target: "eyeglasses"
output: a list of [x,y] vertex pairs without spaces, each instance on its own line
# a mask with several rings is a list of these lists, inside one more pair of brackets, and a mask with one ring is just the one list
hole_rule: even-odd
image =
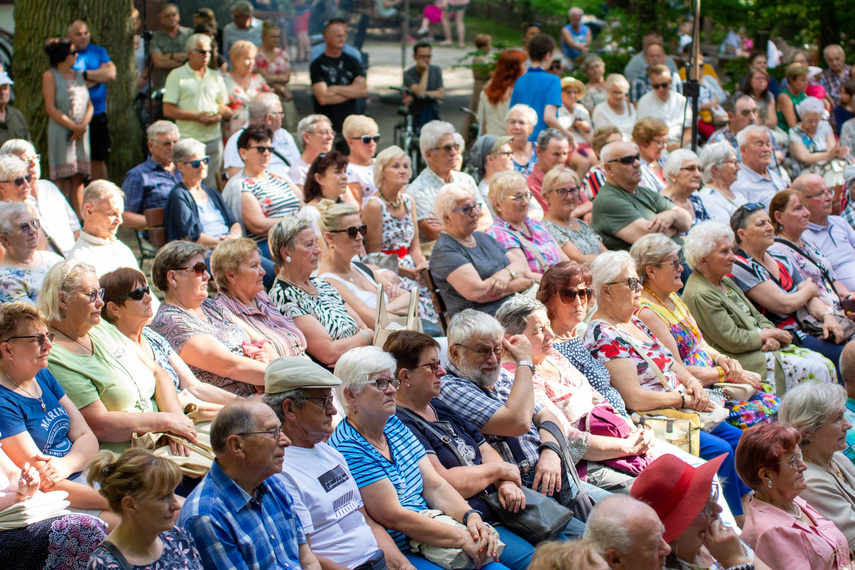
[[379,143],[380,139],[380,135],[378,134],[373,136],[365,135],[358,137],[351,137],[350,140],[361,140],[363,144],[368,145],[373,141],[375,143]]
[[176,268],[176,270],[191,270],[195,272],[196,276],[202,276],[207,272],[207,268],[206,264],[201,260],[192,266],[188,266],[180,267]]
[[34,155],[22,157],[22,159],[30,163],[36,163],[40,161],[41,155],[39,154],[35,154],[37,155]]
[[21,336],[12,336],[8,338],[2,342],[7,342],[16,339],[26,339],[30,340],[35,339],[36,344],[40,347],[45,345],[45,341],[48,340],[52,344],[55,338],[55,333],[51,332],[47,333],[40,333],[35,335]]
[[512,154],[513,156],[513,151],[500,151],[495,153],[495,156],[510,157]]
[[625,281],[621,281],[606,283],[606,285],[621,284],[627,285],[631,291],[638,291],[641,287],[641,283],[639,279],[635,277],[631,277]]
[[565,304],[573,304],[578,297],[582,302],[586,303],[590,301],[593,295],[593,290],[590,288],[577,289],[579,290],[569,289],[563,290],[558,292],[561,301]]
[[150,286],[145,286],[131,291],[129,293],[116,297],[115,301],[119,301],[129,299],[136,301],[143,300],[144,296],[150,294]]
[[701,513],[708,518],[713,518],[717,515],[715,512],[715,506],[718,502],[720,493],[718,485],[714,484],[712,486],[710,497],[707,503]]
[[663,139],[651,139],[651,142],[656,144],[660,147],[664,147],[667,146],[667,140]]
[[671,84],[670,80],[667,82],[653,84],[652,82],[651,87],[651,88],[655,90],[658,90],[662,88],[670,88]]
[[608,161],[610,163],[619,162],[624,165],[633,165],[636,161],[640,161],[640,154],[633,154],[635,155],[630,155]]
[[171,147],[175,145],[177,141],[171,140],[165,140],[167,141],[163,141],[152,143],[154,144],[165,147]]
[[334,130],[318,130],[316,131],[310,131],[311,134],[316,134],[320,135],[324,137],[331,136],[329,137],[334,137],[336,133]]
[[474,349],[465,345],[459,344],[456,346],[460,346],[469,350],[476,354],[479,358],[483,359],[488,358],[492,354],[496,355],[497,358],[500,359],[504,356],[505,352],[505,348],[501,346],[494,348],[484,348]]
[[738,164],[739,162],[739,160],[735,158],[732,159],[724,160],[723,159],[722,164]]
[[441,151],[445,153],[449,153],[453,151],[459,152],[461,146],[457,143],[446,145],[440,147],[434,147],[428,150],[435,151]]
[[303,399],[316,401],[320,402],[319,406],[324,409],[329,408],[332,404],[333,406],[334,398],[332,395],[330,395],[323,397],[306,397]]
[[470,216],[473,212],[480,213],[482,207],[482,203],[475,203],[475,204],[452,210],[452,212],[460,212],[466,216]]
[[27,175],[25,176],[21,176],[11,180],[4,180],[0,182],[5,183],[14,183],[15,186],[20,187],[26,183],[30,183],[32,179],[32,175]]
[[263,154],[267,153],[271,154],[275,151],[273,146],[262,146],[258,145],[260,146],[253,146],[248,148],[256,150],[259,154]]
[[89,300],[90,303],[95,303],[97,299],[103,300],[105,290],[103,288],[95,290],[94,289],[87,293],[80,292]]
[[196,49],[191,50],[194,51],[200,54],[205,55],[211,55],[213,52],[213,50],[208,50]]
[[788,464],[794,469],[792,470],[798,471],[798,468],[803,460],[803,456],[801,452],[792,456],[789,460],[785,461],[779,462],[780,465]]
[[347,233],[347,237],[351,239],[356,239],[359,235],[363,236],[363,237],[367,235],[367,224],[363,224],[360,226],[352,226],[345,229],[335,230],[329,230],[329,233]]
[[378,378],[373,381],[377,389],[382,392],[387,390],[390,385],[397,390],[400,386],[401,380],[397,378]]
[[40,225],[40,221],[36,218],[32,218],[29,222],[25,222],[19,225],[18,228],[22,234],[29,236],[31,233],[39,231]]
[[579,195],[580,189],[579,187],[573,187],[569,188],[558,188],[553,191],[557,194],[559,198],[564,199],[568,196],[572,196],[576,197]]
[[281,427],[282,426],[278,426],[272,430],[260,431],[246,432],[235,434],[240,436],[261,435],[266,435],[273,438],[275,440],[279,440],[282,432]]
[[824,190],[819,192],[815,194],[805,196],[806,199],[809,199],[817,197],[826,196],[832,195],[833,193],[831,190],[827,189]]
[[516,201],[529,200],[531,196],[531,192],[520,192],[515,194],[507,196],[506,197],[514,201]]
[[698,165],[692,165],[694,166],[682,167],[680,169],[681,171],[698,172],[700,169]]
[[441,367],[440,361],[436,360],[423,364],[419,365],[416,367],[409,370],[414,370],[422,367],[429,368],[432,374],[436,375]]
[[182,162],[182,164],[189,165],[191,168],[196,169],[200,168],[201,165],[207,165],[210,160],[210,156],[206,156],[201,159],[192,161],[188,161]]
[[673,259],[675,260],[665,261],[659,264],[660,266],[669,265],[669,263],[676,272],[682,268],[682,264],[681,260],[677,259]]

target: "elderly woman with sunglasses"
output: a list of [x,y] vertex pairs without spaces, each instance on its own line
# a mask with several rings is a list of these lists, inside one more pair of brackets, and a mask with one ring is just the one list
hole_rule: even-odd
[[350,115],[345,120],[342,127],[343,135],[350,150],[348,157],[347,175],[348,179],[348,190],[361,211],[364,201],[376,193],[377,189],[375,184],[374,165],[375,161],[374,156],[377,150],[380,139],[379,128],[376,122],[369,117],[362,115]]
[[187,238],[211,250],[223,240],[238,237],[242,234],[241,226],[224,202],[220,192],[204,184],[208,168],[209,157],[205,155],[205,144],[191,138],[186,138],[178,141],[173,148],[173,162],[182,176],[181,180],[170,192],[164,207],[164,224],[168,242]]
[[601,240],[585,222],[572,216],[578,205],[581,186],[578,176],[573,170],[565,167],[557,167],[552,169],[545,175],[541,191],[549,207],[543,219],[542,224],[552,237],[555,244],[560,244],[561,251],[568,259],[589,265],[600,253],[607,251]]
[[507,296],[532,288],[538,281],[526,276],[531,272],[529,267],[522,259],[515,257],[490,234],[475,231],[479,221],[480,203],[476,201],[475,191],[457,184],[449,184],[440,188],[435,198],[434,213],[445,225],[432,251],[430,271],[445,303],[449,317],[467,308],[473,308],[493,315]]
[[[843,340],[843,330],[833,310],[821,300],[819,290],[811,280],[803,278],[801,273],[788,258],[768,250],[774,243],[774,227],[763,204],[753,203],[740,207],[731,218],[730,226],[734,233],[737,247],[733,271],[734,280],[747,297],[766,315],[773,324],[797,337],[797,342],[809,349],[820,353],[837,365],[843,347],[836,343]],[[805,333],[799,327],[797,318],[802,315],[808,315],[820,323],[827,341]]]
[[662,155],[667,145],[669,131],[666,123],[661,119],[652,116],[639,119],[632,130],[632,139],[638,147],[641,163],[642,178],[639,185],[661,193],[666,187],[663,169],[665,160]]
[[701,222],[689,231],[683,249],[688,265],[694,270],[686,282],[682,298],[709,346],[729,358],[738,360],[744,369],[760,374],[762,380],[774,385],[779,396],[806,378],[829,382],[833,375],[833,365],[819,354],[804,348],[793,346],[791,333],[778,328],[751,303],[730,275],[736,258],[734,254],[734,235],[731,228],[719,222]]
[[0,304],[18,300],[24,301],[34,305],[37,301],[45,275],[54,265],[62,260],[61,256],[49,251],[38,251],[40,222],[30,204],[25,202],[0,202],[0,243],[6,251],[0,261]]
[[807,480],[804,474],[806,467],[799,444],[803,441],[797,429],[779,423],[757,425],[746,430],[737,449],[737,469],[739,474],[754,491],[741,536],[753,549],[758,557],[772,568],[812,568],[852,569],[847,539],[834,523],[825,518],[800,495],[807,487]]
[[100,282],[104,290],[104,304],[101,310],[102,318],[111,324],[135,344],[145,354],[150,356],[169,376],[183,406],[192,402],[198,406],[198,421],[211,421],[223,405],[234,399],[235,395],[213,385],[200,382],[164,337],[148,327],[154,315],[152,305],[153,296],[144,276],[140,271],[132,268],[121,268],[101,276]]
[[187,241],[169,242],[160,249],[152,265],[151,274],[154,285],[166,295],[150,326],[168,341],[184,362],[188,364],[198,379],[243,397],[255,394],[264,384],[264,373],[267,363],[277,356],[269,341],[236,318],[213,300],[208,298],[208,286],[209,276],[205,262],[206,247]]
[[682,301],[678,293],[683,287],[681,276],[682,264],[678,256],[680,247],[662,234],[649,234],[638,240],[630,251],[642,280],[641,307],[637,315],[669,351],[698,379],[706,386],[724,382],[749,384],[758,392],[747,402],[727,403],[732,410],[728,421],[737,427],[744,428],[760,421],[772,421],[781,402],[772,393],[772,386],[761,383],[760,374],[744,370],[739,361],[722,354],[707,344],[686,304]]
[[[183,414],[183,408],[167,373],[112,325],[101,321],[103,292],[93,267],[76,260],[56,264],[47,274],[39,300],[39,309],[48,321],[55,336],[48,360],[49,369],[97,437],[101,448],[119,451],[129,446],[133,433],[168,432],[196,443],[196,432],[192,421]],[[183,447],[171,444],[175,453],[183,453]]]
[[[609,372],[612,386],[618,390],[630,410],[642,411],[666,407],[710,412],[714,407],[704,390],[703,384],[686,369],[635,314],[640,309],[641,285],[632,257],[626,251],[602,253],[591,266],[592,286],[597,302],[597,311],[592,315],[583,340],[591,355],[604,365]],[[700,458],[709,459],[725,453],[729,455],[718,472],[724,484],[725,498],[732,512],[737,519],[743,514],[743,500],[747,499],[748,490],[735,474],[733,456],[742,431],[723,422],[711,432],[700,431]]]
[[20,202],[26,200],[29,196],[29,188],[32,178],[28,171],[28,164],[16,156],[8,154],[0,156],[0,201],[9,202]]
[[514,171],[497,173],[490,182],[489,199],[495,213],[493,224],[486,229],[486,233],[494,238],[507,249],[509,254],[518,261],[527,263],[527,270],[523,272],[524,276],[536,280],[551,266],[568,258],[542,224],[528,216],[531,194],[525,179],[522,175]]
[[[410,551],[410,540],[437,546],[460,549],[473,560],[475,566],[491,570],[507,568],[498,562],[496,534],[485,525],[479,512],[472,509],[451,484],[440,476],[428,458],[425,449],[396,415],[396,392],[401,382],[396,376],[396,359],[378,347],[363,347],[348,351],[336,363],[335,374],[343,382],[335,391],[346,412],[346,418],[339,423],[328,443],[343,455],[358,486],[368,514],[388,531],[411,564],[420,570],[437,570],[438,566]],[[463,523],[463,527],[448,525],[418,513],[432,507]]]

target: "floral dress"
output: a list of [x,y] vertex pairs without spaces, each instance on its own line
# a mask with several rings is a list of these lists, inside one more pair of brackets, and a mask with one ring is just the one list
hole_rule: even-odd
[[7,266],[0,267],[0,303],[6,303],[14,301],[23,301],[35,306],[46,274],[54,265],[63,260],[60,256],[52,252],[46,251],[41,251],[36,254],[42,257],[42,262],[39,266],[32,268],[13,267]]
[[537,163],[536,144],[532,143],[532,148],[531,155],[528,162],[525,165],[517,163],[515,159],[513,161],[513,166],[514,170],[522,175],[527,178],[532,172],[534,168]]
[[[163,551],[159,559],[143,566],[134,565],[133,569],[146,570],[203,570],[202,562],[192,537],[183,529],[176,527],[170,530],[162,532],[159,534],[163,544]],[[87,570],[111,570],[123,567],[113,554],[103,548],[99,548],[93,554],[87,566]]]
[[[670,299],[676,308],[673,312],[661,305],[642,298],[640,307],[651,309],[669,328],[670,332],[676,343],[682,360],[686,366],[715,367],[715,363],[702,344],[703,336],[688,308],[676,293],[671,293]],[[730,411],[727,422],[742,429],[758,423],[771,423],[776,416],[780,405],[780,399],[774,395],[773,384],[763,382],[762,391],[758,392],[748,401],[737,402],[726,399],[725,404]]]
[[801,246],[796,246],[808,255],[806,257],[788,245],[792,242],[776,236],[775,243],[767,249],[774,257],[784,257],[790,260],[800,272],[803,277],[808,278],[816,285],[820,293],[819,298],[825,304],[832,307],[842,315],[843,311],[838,295],[823,277],[823,272],[831,278],[835,278],[834,271],[831,265],[822,253],[811,243],[803,241]]
[[545,229],[549,232],[556,244],[564,244],[569,240],[575,245],[582,255],[598,255],[602,250],[602,240],[586,223],[580,220],[575,221],[580,227],[575,231],[547,220],[540,222]]
[[[401,219],[396,218],[389,210],[385,201],[377,196],[370,197],[367,201],[375,201],[380,204],[382,212],[382,234],[381,251],[385,253],[395,253],[399,258],[399,265],[411,269],[415,268],[416,264],[408,251],[415,234],[415,228],[412,215],[411,199],[407,194],[403,194],[403,199],[406,206],[407,212]],[[418,286],[420,295],[419,310],[419,317],[432,322],[437,322],[439,318],[431,300],[429,290],[425,285],[407,277],[400,276],[403,289],[409,290],[414,286]]]
[[282,75],[288,72],[291,68],[290,61],[290,57],[287,51],[278,47],[274,49],[275,59],[269,60],[261,49],[258,50],[255,61],[256,68],[265,75]]
[[263,92],[267,92],[271,90],[266,81],[262,76],[255,74],[251,74],[249,87],[245,90],[235,81],[229,72],[224,78],[229,98],[228,106],[233,112],[232,118],[223,122],[223,129],[224,139],[227,140],[235,133],[244,127],[249,121],[249,104],[256,95]]

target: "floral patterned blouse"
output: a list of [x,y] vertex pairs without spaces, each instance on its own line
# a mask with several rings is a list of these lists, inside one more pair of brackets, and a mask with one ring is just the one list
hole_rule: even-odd
[[703,339],[702,334],[688,308],[676,293],[671,293],[669,298],[675,306],[675,311],[671,311],[661,305],[641,298],[641,308],[647,308],[651,310],[669,326],[670,332],[677,344],[681,359],[686,366],[712,367],[716,365],[701,344]]
[[270,61],[261,49],[258,50],[255,61],[256,68],[265,75],[282,75],[288,72],[291,68],[290,61],[290,57],[287,51],[281,48],[274,48],[275,58]]
[[[159,533],[163,544],[163,553],[157,561],[143,566],[131,566],[136,570],[203,570],[202,562],[192,537],[183,529],[175,527],[173,529]],[[108,570],[119,569],[123,567],[111,553],[103,548],[98,548],[92,555],[87,566],[87,570]]]
[[267,92],[271,90],[266,81],[262,76],[255,74],[250,74],[250,83],[248,89],[244,90],[232,77],[231,73],[226,73],[224,78],[229,98],[228,106],[232,110],[233,114],[232,118],[223,122],[223,129],[224,139],[227,140],[235,133],[244,127],[249,121],[249,105],[253,98],[260,93]]
[[577,230],[572,230],[545,219],[542,223],[543,227],[550,233],[556,244],[564,244],[569,240],[577,247],[582,255],[598,255],[602,250],[602,242],[600,237],[584,222],[580,220],[575,220],[579,227]]
[[[507,221],[497,216],[492,225],[487,228],[486,233],[493,237],[503,246],[509,250],[516,248],[521,249],[525,256],[531,270],[536,273],[542,274],[549,268],[561,261],[559,248],[549,231],[539,222],[531,218],[526,217],[522,222],[529,229],[530,237],[511,227]],[[541,263],[536,255],[532,252],[532,248],[539,252],[545,262],[545,266]],[[562,245],[567,241],[563,240]]]
[[8,267],[0,267],[0,303],[6,303],[14,301],[23,301],[33,305],[37,303],[39,293],[46,274],[55,264],[63,260],[60,256],[52,252],[46,251],[41,251],[36,254],[41,256],[42,262],[38,267],[32,268]]
[[633,344],[641,347],[648,356],[661,370],[667,383],[667,387],[663,385],[644,359],[627,339],[628,335],[621,332],[610,324],[601,320],[592,321],[586,329],[583,342],[587,348],[591,351],[591,355],[603,364],[615,359],[630,358],[637,368],[638,381],[643,389],[654,391],[668,391],[676,389],[679,382],[675,373],[671,368],[674,362],[671,352],[659,343],[645,324],[637,317],[633,316],[630,321],[653,340],[653,342],[643,342],[631,336]]
[[537,163],[536,144],[532,143],[532,148],[531,155],[529,161],[525,164],[520,164],[513,160],[513,167],[515,171],[521,174],[526,178],[531,174],[534,168]]
[[799,248],[808,255],[806,257],[788,245],[791,242],[780,237],[775,237],[775,243],[767,249],[774,257],[785,257],[796,267],[803,277],[814,282],[820,293],[819,298],[824,303],[842,314],[843,312],[838,295],[823,278],[823,270],[831,279],[835,279],[834,270],[824,255],[811,243],[803,240]]

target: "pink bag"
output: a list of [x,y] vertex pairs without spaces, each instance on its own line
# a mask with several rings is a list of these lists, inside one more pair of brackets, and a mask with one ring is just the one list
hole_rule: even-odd
[[433,24],[440,23],[441,19],[441,10],[438,6],[434,5],[427,5],[424,10],[424,17],[428,19],[429,22]]
[[[624,439],[630,434],[630,427],[624,419],[615,413],[612,407],[607,404],[601,404],[596,406],[578,422],[578,428],[594,435],[599,435]],[[636,455],[600,461],[601,463],[618,471],[636,477],[652,460],[646,456]]]

